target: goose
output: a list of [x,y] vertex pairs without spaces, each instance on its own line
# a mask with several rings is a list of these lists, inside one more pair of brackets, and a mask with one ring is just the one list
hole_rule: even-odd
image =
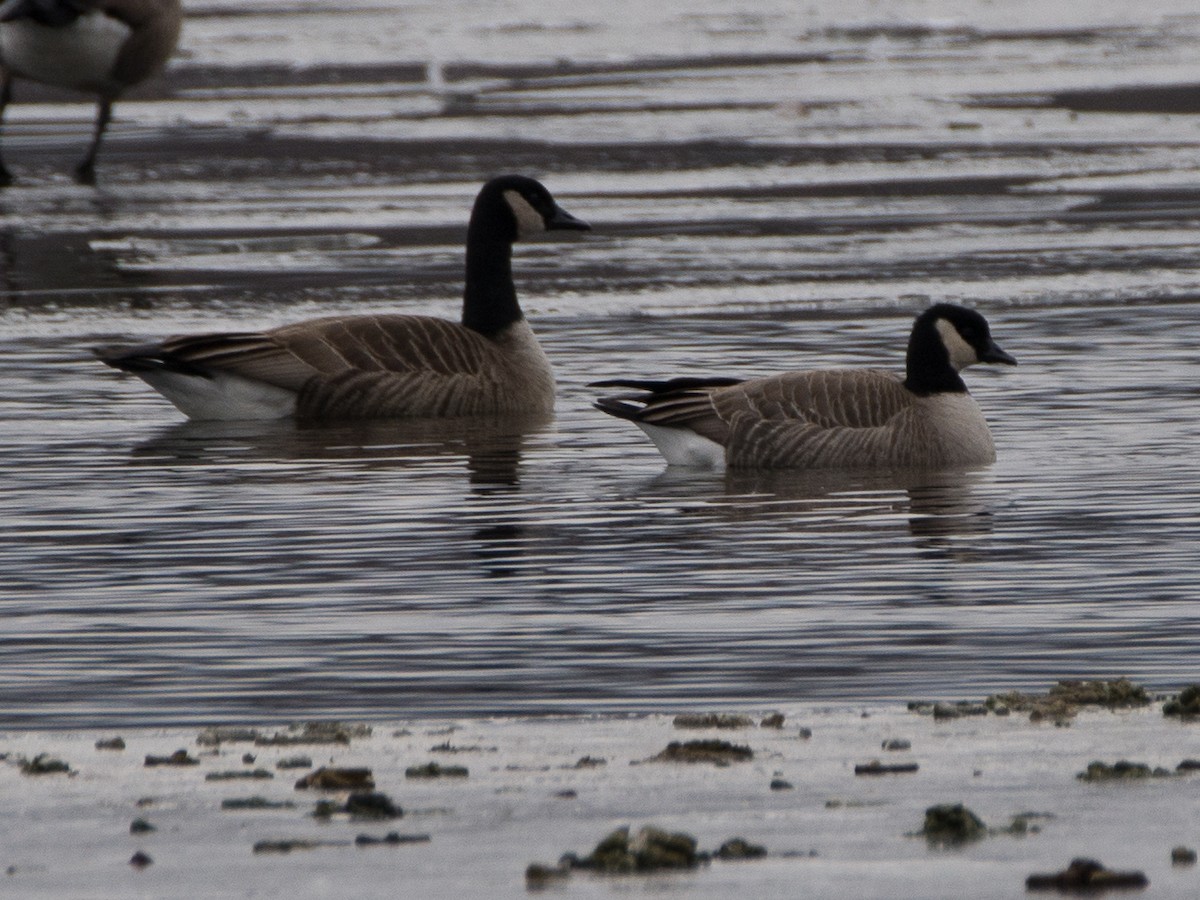
[[332,421],[395,418],[433,418],[551,413],[554,405],[554,380],[549,361],[520,310],[511,270],[512,243],[519,238],[548,230],[591,230],[589,225],[562,209],[543,185],[526,176],[510,175],[490,179],[479,191],[469,220],[466,245],[466,277],[461,324],[431,316],[388,314],[331,316],[285,325],[268,331],[177,336],[153,344],[95,349],[100,361],[140,377],[193,420],[303,419]]
[[[0,7],[0,125],[12,94],[12,82],[16,77],[98,95],[98,104],[93,137],[89,150],[74,172],[80,183],[95,183],[95,160],[115,102],[123,91],[162,70],[177,44],[182,22],[181,0],[5,0]],[[0,162],[0,186],[11,183],[11,176]]]
[[916,317],[909,340],[904,378],[883,369],[856,368],[797,371],[749,380],[730,378],[679,378],[663,381],[619,379],[597,382],[591,386],[634,388],[634,392],[599,398],[594,405],[603,412],[634,422],[649,436],[670,465],[717,468],[875,469],[880,468],[931,469],[994,463],[996,450],[986,422],[958,372],[974,363],[1017,363],[993,341],[987,321],[979,313],[954,304],[938,303]]

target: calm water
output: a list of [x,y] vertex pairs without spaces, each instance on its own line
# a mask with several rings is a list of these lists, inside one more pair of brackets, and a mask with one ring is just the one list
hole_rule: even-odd
[[[1195,399],[1200,378],[1200,115],[1170,91],[1145,91],[1133,113],[1113,88],[1193,82],[1200,20],[1183,1],[1153,13],[1115,3],[1011,6],[976,3],[840,4],[836,10],[795,11],[793,3],[594,3],[584,12],[516,1],[477,6],[224,2],[192,4],[183,52],[168,74],[120,106],[95,190],[74,186],[65,175],[85,144],[91,107],[22,85],[3,146],[19,184],[0,195],[0,725],[143,724],[299,717],[655,709],[834,698],[969,696],[1066,677],[1126,675],[1163,688],[1195,679],[1200,630],[1200,423]],[[149,389],[93,362],[87,348],[116,338],[263,326],[322,313],[389,309],[456,316],[465,215],[478,184],[504,169],[538,174],[593,234],[518,247],[516,269],[525,307],[558,369],[559,411],[553,422],[328,427],[191,425]],[[1000,460],[978,471],[883,477],[670,471],[638,430],[590,410],[589,380],[617,375],[750,374],[837,363],[899,367],[912,314],[939,299],[980,307],[1019,368],[969,371],[967,380],[993,426]]]

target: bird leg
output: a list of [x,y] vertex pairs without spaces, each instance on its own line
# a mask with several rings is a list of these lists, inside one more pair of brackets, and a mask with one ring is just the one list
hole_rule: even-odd
[[[12,74],[6,69],[2,69],[2,76],[0,76],[0,132],[2,132],[3,119],[7,106],[12,98]],[[12,184],[12,177],[0,158],[0,187],[5,187]]]
[[100,144],[106,128],[110,120],[113,102],[112,98],[102,96],[98,103],[93,139],[87,154],[77,167],[75,173],[76,181],[81,184],[88,185],[95,185],[95,163]]

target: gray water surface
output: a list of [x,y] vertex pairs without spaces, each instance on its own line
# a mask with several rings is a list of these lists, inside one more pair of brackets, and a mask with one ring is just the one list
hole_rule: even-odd
[[[27,86],[3,141],[17,184],[0,195],[0,726],[187,724],[219,720],[636,710],[809,700],[969,696],[1069,677],[1128,676],[1164,688],[1195,680],[1200,620],[1200,464],[1197,459],[1200,324],[1200,115],[1166,87],[1195,81],[1200,16],[1098,4],[1028,12],[1017,30],[988,4],[839,5],[838,10],[795,11],[792,4],[663,4],[635,13],[615,0],[567,15],[512,1],[482,13],[362,2],[338,5],[214,2],[192,11],[183,52],[166,75],[120,106],[95,190],[73,185],[66,174],[85,143],[90,106]],[[482,180],[509,169],[539,176],[594,233],[518,246],[515,265],[524,306],[557,368],[560,401],[553,421],[328,426],[191,424],[147,387],[91,360],[91,345],[189,331],[258,328],[319,314],[387,309],[457,317],[465,215]],[[966,373],[997,439],[998,463],[972,472],[709,474],[668,469],[638,430],[590,409],[595,378],[715,373],[749,375],[820,365],[900,366],[912,315],[940,299],[979,307],[1020,367]],[[1148,86],[1140,113],[1121,108],[1128,85]]]

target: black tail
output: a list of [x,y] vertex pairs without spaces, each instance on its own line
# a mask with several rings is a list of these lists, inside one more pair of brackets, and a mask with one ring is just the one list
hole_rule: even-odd
[[104,346],[92,348],[93,354],[103,363],[117,369],[136,374],[145,372],[164,371],[196,377],[212,378],[211,372],[164,351],[160,344],[143,344],[132,346]]

